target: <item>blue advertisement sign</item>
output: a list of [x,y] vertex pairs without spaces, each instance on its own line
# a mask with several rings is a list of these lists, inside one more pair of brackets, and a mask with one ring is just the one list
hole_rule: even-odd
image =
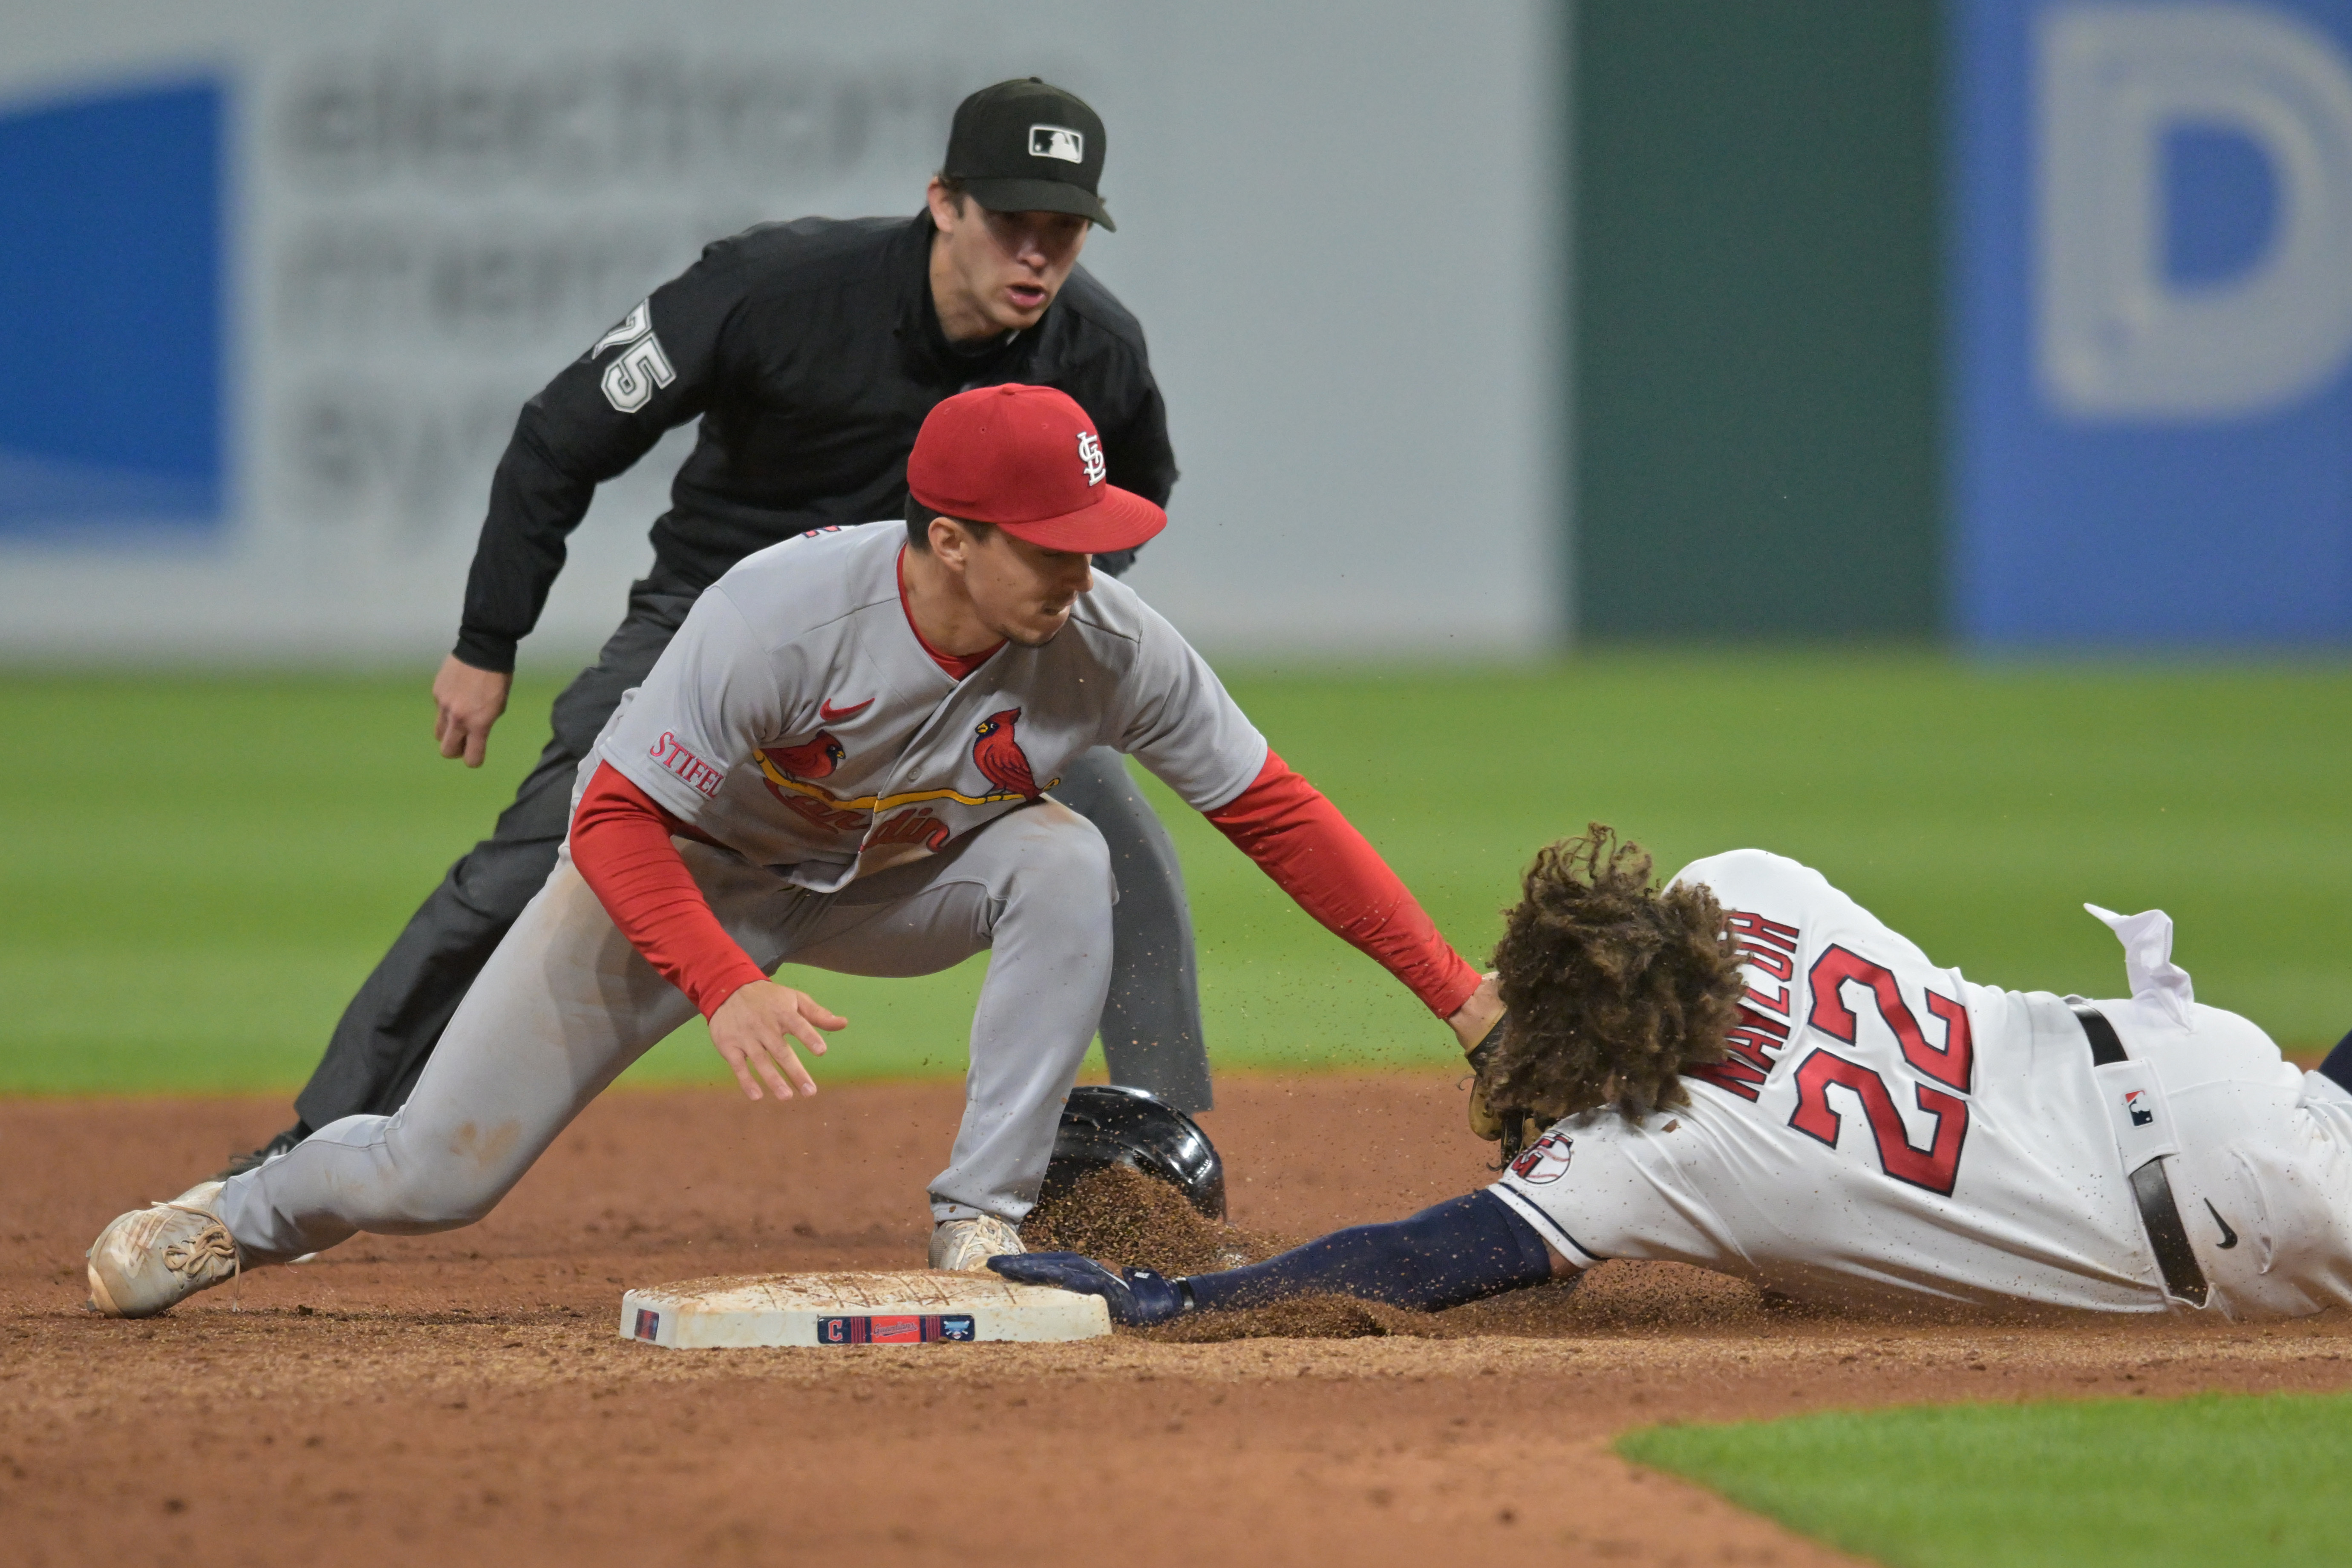
[[11,371],[0,379],[0,534],[68,534],[125,525],[210,532],[224,514],[224,91],[217,82],[201,79],[121,87],[0,112],[0,312],[9,323]]
[[1955,626],[1970,641],[1991,646],[2320,645],[2352,641],[2352,0],[2279,0],[2261,5],[2043,3],[2040,0],[1957,0],[1950,11],[1949,480]]

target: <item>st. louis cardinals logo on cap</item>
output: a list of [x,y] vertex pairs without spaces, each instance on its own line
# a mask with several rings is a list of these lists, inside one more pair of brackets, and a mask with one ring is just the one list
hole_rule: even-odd
[[1029,127],[1029,152],[1032,156],[1055,159],[1074,163],[1084,163],[1084,132],[1069,128],[1047,124],[1034,124]]
[[908,462],[908,486],[915,500],[952,521],[992,524],[1016,539],[1049,550],[1094,553],[1134,548],[1160,532],[1167,519],[1159,505],[1108,482],[1108,455],[1093,422],[1076,402],[1057,389],[1016,384],[972,389],[942,401],[926,417]]

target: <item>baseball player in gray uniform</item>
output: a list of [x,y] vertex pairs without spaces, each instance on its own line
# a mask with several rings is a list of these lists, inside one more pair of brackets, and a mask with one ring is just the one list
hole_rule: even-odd
[[1050,388],[1008,384],[947,398],[925,420],[908,461],[908,518],[807,534],[750,555],[701,596],[643,685],[625,697],[583,766],[569,837],[552,873],[491,958],[399,1112],[342,1118],[253,1170],[116,1219],[88,1255],[91,1303],[108,1315],[147,1316],[241,1269],[331,1247],[359,1231],[411,1235],[469,1225],[488,1213],[582,1109],[640,1054],[698,1010],[747,1097],[787,1100],[817,1091],[805,1062],[845,1020],[766,974],[782,962],[870,975],[927,974],[992,951],[972,1026],[966,1110],[946,1167],[929,1183],[932,1267],[966,1269],[1014,1251],[1108,984],[1114,879],[1100,832],[1051,796],[1065,770],[1098,745],[1134,756],[1223,830],[1316,917],[1383,963],[1470,1047],[1500,1006],[1360,835],[1275,754],[1184,639],[1128,588],[1091,574],[1090,554],[1135,547],[1165,525],[1160,507],[1107,483],[1100,437],[1076,402]]
[[2169,918],[2090,909],[2123,940],[2129,996],[2098,1001],[1985,986],[1937,963],[1810,868],[1756,849],[1731,851],[1687,865],[1663,891],[1649,885],[1649,858],[1600,829],[1539,857],[1496,957],[1508,1012],[1495,1046],[1473,1050],[1484,1095],[1551,1122],[1493,1185],[1399,1222],[1341,1231],[1262,1264],[1182,1279],[1111,1271],[1074,1253],[1007,1256],[994,1266],[1009,1277],[1100,1294],[1131,1324],[1328,1290],[1432,1310],[1580,1272],[1611,1258],[1676,1260],[1733,1275],[1804,1300],[1871,1308],[2024,1302],[2098,1311],[2278,1319],[2352,1302],[2352,1037],[2316,1072],[2301,1072],[2245,1017],[2196,1003],[2189,974],[2172,961]]

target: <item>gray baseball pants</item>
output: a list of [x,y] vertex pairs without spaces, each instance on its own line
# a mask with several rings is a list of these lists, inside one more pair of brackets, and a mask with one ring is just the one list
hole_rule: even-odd
[[[1067,1095],[1101,1014],[1110,977],[1115,881],[1103,837],[1093,824],[1050,799],[1009,814],[935,857],[866,877],[833,894],[812,893],[694,841],[675,840],[723,927],[764,970],[785,961],[850,974],[907,976],[940,972],[986,948],[992,955],[972,1022],[966,1107],[949,1165],[929,1185],[936,1220],[992,1214],[1017,1223],[1034,1203]],[[635,1059],[693,1016],[693,1005],[633,948],[571,862],[568,848],[467,992],[405,1104],[393,1115],[352,1115],[320,1130],[290,1152],[226,1183],[217,1210],[249,1263],[277,1262],[334,1246],[356,1233],[424,1234],[462,1226],[486,1216],[567,1125]],[[842,1053],[856,1050],[855,1031],[835,1037]]]

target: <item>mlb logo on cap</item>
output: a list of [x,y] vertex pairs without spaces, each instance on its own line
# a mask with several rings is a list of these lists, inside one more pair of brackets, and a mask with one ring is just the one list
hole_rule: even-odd
[[1085,137],[1082,132],[1065,127],[1034,123],[1029,129],[1029,151],[1032,156],[1057,159],[1073,163],[1083,163]]
[[1082,99],[1034,78],[1002,81],[973,93],[956,108],[941,171],[988,210],[1002,213],[1040,211],[1079,216],[1108,230],[1115,227],[1098,193],[1106,150],[1106,133],[1100,118]]

